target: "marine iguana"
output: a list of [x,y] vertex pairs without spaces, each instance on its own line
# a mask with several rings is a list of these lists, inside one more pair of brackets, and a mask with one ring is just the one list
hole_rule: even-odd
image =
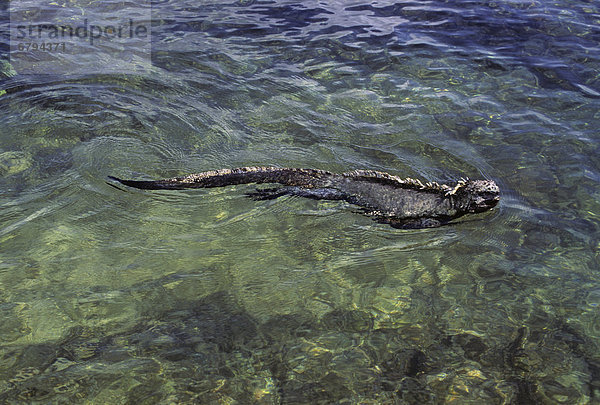
[[264,167],[243,167],[241,168],[215,170],[185,176],[153,181],[126,180],[110,176],[109,178],[128,186],[143,189],[167,189],[174,190],[192,188],[205,188],[254,183],[278,183],[285,187],[260,189],[246,195],[258,200],[274,199],[284,195],[293,195],[316,199],[342,200],[361,207],[362,212],[373,217],[376,221],[389,224],[394,227],[411,229],[436,227],[469,213],[479,213],[493,208],[499,202],[499,188],[493,180],[469,180],[462,179],[453,185],[446,185],[433,182],[425,184],[418,180],[409,178],[403,179],[384,172],[365,170],[355,170],[341,174],[315,169]]

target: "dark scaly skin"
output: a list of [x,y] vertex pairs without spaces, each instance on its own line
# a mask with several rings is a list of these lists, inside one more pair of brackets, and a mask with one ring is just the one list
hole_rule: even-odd
[[494,207],[499,201],[499,189],[495,182],[490,180],[462,180],[451,186],[434,183],[423,184],[419,180],[403,179],[383,172],[359,170],[338,174],[323,170],[311,169],[264,167],[244,167],[242,168],[216,170],[156,181],[145,181],[125,180],[110,176],[109,178],[128,186],[143,189],[176,189],[220,187],[232,185],[254,183],[258,184],[275,183],[285,186],[280,188],[259,190],[248,195],[256,199],[272,199],[284,195],[294,195],[316,199],[342,200],[360,206],[365,213],[374,217],[377,221],[401,228],[423,228],[439,226],[466,214],[486,211]]

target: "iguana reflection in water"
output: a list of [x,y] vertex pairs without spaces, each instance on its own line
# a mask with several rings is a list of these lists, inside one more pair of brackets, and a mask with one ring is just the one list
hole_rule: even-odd
[[143,189],[177,189],[223,187],[228,185],[276,183],[284,187],[260,189],[247,195],[258,200],[272,199],[285,195],[292,195],[315,199],[340,200],[359,206],[363,212],[378,221],[399,228],[412,229],[438,227],[466,214],[484,212],[496,206],[499,200],[499,188],[493,180],[461,180],[453,185],[426,183],[410,178],[403,179],[383,172],[367,170],[356,170],[340,174],[322,170],[312,169],[265,167],[244,167],[240,168],[215,170],[185,176],[153,181],[124,180],[112,176],[108,177],[128,186]]

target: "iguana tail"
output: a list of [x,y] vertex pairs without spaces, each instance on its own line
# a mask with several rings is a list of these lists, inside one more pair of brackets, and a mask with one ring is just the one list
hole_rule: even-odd
[[270,167],[242,167],[242,168],[214,170],[185,176],[153,181],[146,181],[126,180],[111,176],[109,178],[131,187],[142,189],[175,189],[219,187],[239,184],[260,183],[277,183],[289,186],[320,187],[324,186],[335,174],[327,171],[312,169],[284,168]]

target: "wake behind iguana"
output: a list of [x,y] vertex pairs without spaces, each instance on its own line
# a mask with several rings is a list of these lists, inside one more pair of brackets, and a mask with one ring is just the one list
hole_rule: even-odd
[[398,228],[423,228],[436,227],[469,213],[479,213],[493,208],[499,202],[499,188],[493,180],[461,180],[453,185],[441,185],[437,183],[423,183],[418,180],[408,178],[404,179],[382,172],[366,170],[357,170],[339,174],[323,170],[311,169],[267,167],[243,167],[241,168],[216,170],[156,181],[145,181],[125,180],[110,176],[109,178],[128,186],[143,189],[176,189],[220,187],[232,185],[255,183],[259,184],[274,183],[284,185],[279,188],[258,189],[247,195],[258,200],[272,199],[285,195],[293,195],[316,199],[342,200],[360,207],[364,213],[371,216],[379,222],[386,223]]

